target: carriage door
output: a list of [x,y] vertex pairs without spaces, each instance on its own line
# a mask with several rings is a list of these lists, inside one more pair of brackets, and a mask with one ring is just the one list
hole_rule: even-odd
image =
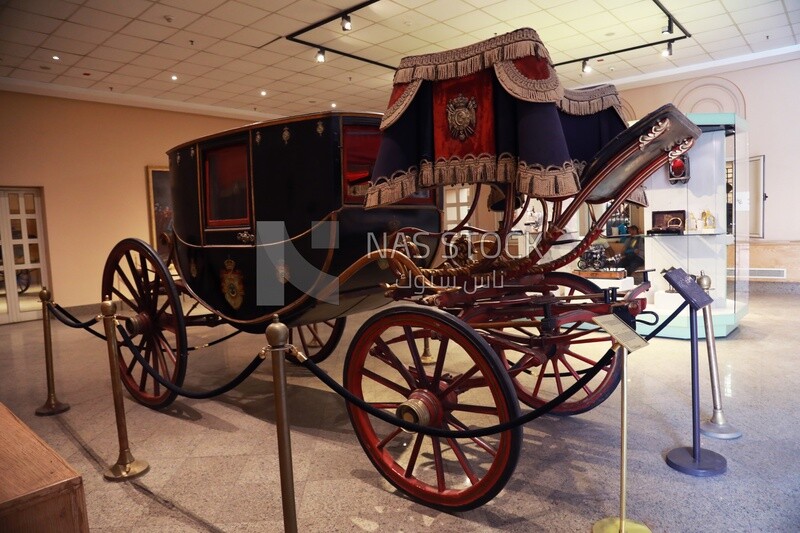
[[0,188],[0,323],[16,322],[41,318],[41,304],[39,300],[39,291],[47,282],[44,253],[45,249],[42,212],[41,190],[33,188],[19,189]]
[[252,205],[249,171],[248,143],[246,134],[240,139],[227,139],[225,144],[207,146],[203,148],[202,169],[202,185],[204,189],[204,243],[214,245],[251,245],[255,243],[255,234],[252,222]]

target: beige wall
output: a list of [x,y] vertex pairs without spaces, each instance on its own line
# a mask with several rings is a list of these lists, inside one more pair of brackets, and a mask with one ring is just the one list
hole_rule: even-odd
[[166,149],[197,137],[244,124],[242,120],[227,119],[0,91],[0,186],[43,187],[50,270],[50,284],[57,302],[66,307],[100,302],[100,278],[108,252],[122,238],[135,236],[149,241],[147,206],[146,166],[167,166]]
[[800,105],[798,101],[798,88],[800,84],[800,58],[789,61],[663,84],[621,91],[621,95],[627,107],[639,117],[667,102],[673,102],[682,112],[737,112],[746,119],[749,130],[750,156],[765,155],[765,192],[770,196],[765,205],[765,241],[800,241],[800,224],[793,221],[800,197],[800,180],[798,174],[798,148],[800,144]]
[[[166,166],[166,149],[203,135],[242,125],[245,121],[0,91],[0,186],[43,187],[51,278],[55,299],[65,307],[99,302],[100,276],[108,253],[115,243],[126,237],[149,238],[145,166]],[[766,191],[770,197],[765,206],[765,242],[795,247],[800,239],[800,224],[794,221],[800,194],[797,153],[800,142],[800,107],[795,96],[800,83],[800,59],[758,67],[621,91],[626,109],[638,118],[666,102],[675,102],[683,112],[738,112],[747,119],[750,130],[750,155],[766,155]],[[759,257],[758,247],[753,247],[751,267],[774,266],[774,258],[784,256],[771,245],[769,265]]]

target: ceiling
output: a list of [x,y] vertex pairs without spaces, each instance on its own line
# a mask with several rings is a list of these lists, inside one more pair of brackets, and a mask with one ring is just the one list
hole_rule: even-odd
[[[675,41],[671,58],[660,55],[664,45],[646,46],[672,36],[661,35],[668,18],[653,0],[381,0],[350,13],[353,30],[344,32],[338,16],[362,2],[345,0],[0,0],[0,89],[255,119],[327,110],[334,102],[339,110],[383,112],[388,101],[393,71],[378,64],[396,66],[402,57],[460,47],[522,27],[535,28],[556,63],[575,61],[557,68],[565,87],[611,82],[622,83],[673,73],[764,58],[796,57],[800,51],[800,0],[660,0],[691,37]],[[332,16],[336,19],[296,37],[328,49],[325,63],[315,63],[316,49],[285,38]],[[643,45],[638,49],[589,60],[593,72],[582,74],[580,59]],[[367,62],[337,54],[333,49],[372,61]],[[684,35],[676,25],[673,35],[676,39]]]

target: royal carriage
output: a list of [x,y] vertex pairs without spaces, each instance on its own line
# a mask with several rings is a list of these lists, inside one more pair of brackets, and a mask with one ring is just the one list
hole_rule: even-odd
[[[292,329],[291,342],[318,364],[337,346],[348,314],[373,311],[354,336],[344,360],[343,388],[372,407],[424,426],[460,432],[516,421],[522,406],[570,416],[593,408],[612,394],[620,378],[620,354],[611,337],[592,323],[594,316],[613,313],[633,326],[646,304],[647,281],[626,293],[600,289],[590,281],[559,270],[577,260],[599,236],[609,218],[626,202],[646,203],[641,184],[659,167],[688,150],[701,132],[672,105],[663,106],[628,128],[621,117],[619,98],[611,85],[573,91],[562,88],[545,48],[533,30],[523,29],[457,50],[404,59],[396,73],[390,104],[385,116],[331,112],[255,124],[185,143],[169,151],[175,229],[162,237],[172,251],[163,259],[143,241],[125,238],[111,251],[103,276],[103,294],[126,303],[120,360],[124,384],[136,400],[155,409],[168,405],[177,395],[150,374],[181,386],[188,361],[187,328],[225,323],[241,331],[261,333],[276,314]],[[522,431],[518,425],[487,436],[438,436],[406,431],[348,403],[353,428],[368,457],[388,481],[420,502],[448,510],[467,510],[487,502],[504,487],[521,453]],[[443,227],[442,193],[448,186],[472,186],[472,203],[465,218],[453,227]],[[509,252],[510,231],[531,208],[543,219],[539,240],[524,254]],[[593,221],[586,235],[564,248],[565,227],[587,205]],[[479,228],[468,222],[484,202],[503,213],[499,227]],[[200,305],[184,310],[184,295]]]

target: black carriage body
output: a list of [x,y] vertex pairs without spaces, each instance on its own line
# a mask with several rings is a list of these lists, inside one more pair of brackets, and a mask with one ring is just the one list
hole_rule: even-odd
[[374,262],[343,280],[339,287],[328,285],[368,252],[393,242],[392,232],[407,225],[436,233],[441,230],[442,214],[434,192],[391,207],[364,210],[363,198],[378,150],[380,116],[371,114],[323,113],[254,124],[180,145],[168,152],[174,209],[174,260],[183,284],[195,298],[241,330],[262,331],[273,313],[280,311],[282,320],[290,325],[316,322],[375,308],[388,302],[379,283],[393,281],[392,275]]

